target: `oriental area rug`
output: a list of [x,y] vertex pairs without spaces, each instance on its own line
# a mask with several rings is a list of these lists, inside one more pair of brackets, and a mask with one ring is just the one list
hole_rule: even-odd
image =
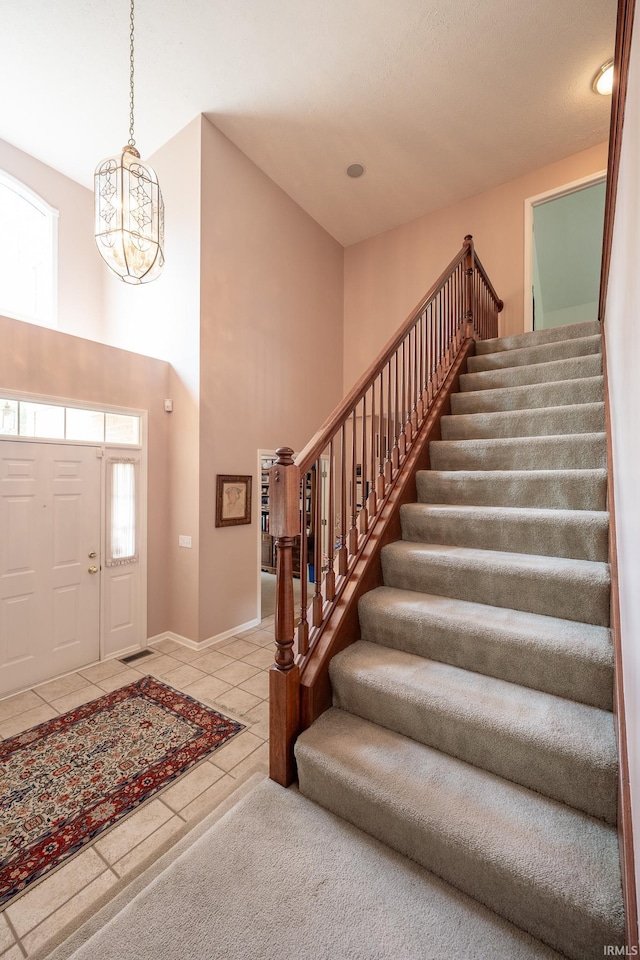
[[0,905],[79,851],[82,847],[242,730],[243,725],[148,676],[0,743]]

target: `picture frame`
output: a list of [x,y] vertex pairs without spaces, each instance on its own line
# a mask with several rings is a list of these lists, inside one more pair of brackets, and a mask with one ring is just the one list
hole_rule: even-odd
[[221,527],[251,524],[251,509],[252,475],[216,475],[216,514],[215,527]]

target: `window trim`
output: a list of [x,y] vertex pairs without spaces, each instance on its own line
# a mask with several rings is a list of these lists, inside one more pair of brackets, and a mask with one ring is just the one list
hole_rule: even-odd
[[42,318],[38,318],[13,311],[6,311],[0,301],[0,315],[50,329],[58,329],[58,234],[59,210],[52,206],[38,194],[27,185],[4,170],[0,168],[0,184],[10,189],[33,206],[46,217],[49,230],[49,241],[51,252],[51,274],[49,278],[51,291],[50,306],[47,316]]

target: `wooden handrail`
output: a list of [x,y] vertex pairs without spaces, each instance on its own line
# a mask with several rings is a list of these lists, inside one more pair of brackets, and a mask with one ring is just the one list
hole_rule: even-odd
[[[498,335],[498,315],[503,305],[475,253],[472,236],[467,235],[460,250],[390,341],[294,461],[290,447],[281,447],[270,475],[271,532],[275,538],[277,559],[275,627],[276,659],[270,675],[271,727],[270,771],[272,778],[288,786],[294,776],[293,744],[299,730],[300,684],[317,644],[339,606],[340,599],[399,479],[452,368],[471,339],[487,339]],[[293,555],[299,544],[301,596],[298,618],[293,609]]]
[[301,471],[309,468],[326,445],[328,438],[332,435],[345,416],[348,416],[384,366],[395,353],[420,314],[428,303],[440,290],[450,275],[467,255],[468,247],[466,243],[445,269],[426,294],[411,312],[396,334],[390,339],[350,391],[329,416],[295,459]]
[[614,79],[612,97],[607,173],[602,254],[598,318],[602,324],[605,320],[606,303],[612,248],[614,223],[622,143],[622,139],[635,8],[635,0],[619,0],[618,6],[614,62]]

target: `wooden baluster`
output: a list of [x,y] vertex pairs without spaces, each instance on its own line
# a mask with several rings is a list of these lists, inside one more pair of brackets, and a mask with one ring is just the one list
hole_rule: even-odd
[[473,324],[474,320],[473,305],[473,239],[471,235],[467,235],[464,239],[464,246],[466,247],[465,262],[465,338],[468,339],[473,337]]
[[379,446],[379,469],[376,484],[376,490],[378,499],[382,500],[385,495],[385,478],[384,474],[385,448],[386,429],[384,415],[384,369],[379,373],[379,413],[378,418],[379,426],[378,430]]
[[403,340],[401,346],[401,379],[400,383],[401,399],[400,428],[398,432],[398,442],[399,454],[402,459],[405,456],[407,447],[406,442],[406,425],[407,419],[406,415],[407,411],[406,406],[406,359],[405,340]]
[[335,508],[334,479],[335,475],[334,466],[334,440],[331,439],[329,449],[329,499],[327,525],[328,549],[328,567],[325,582],[325,593],[327,601],[332,602],[335,598],[335,577],[334,564],[335,560],[334,553],[335,548],[334,544],[335,538]]
[[416,433],[421,419],[419,411],[419,404],[421,400],[421,385],[419,377],[419,334],[421,330],[421,321],[422,315],[421,313],[416,325],[413,329],[413,352],[412,357],[413,361],[412,376],[413,381],[412,396],[412,414],[411,421],[413,433]]
[[424,392],[425,388],[424,369],[424,322],[426,314],[424,310],[420,315],[419,322],[419,334],[417,350],[418,366],[417,365],[418,388],[418,395],[417,408],[418,422],[422,423],[425,415]]
[[387,440],[385,464],[385,481],[387,485],[391,483],[393,475],[392,452],[392,399],[391,376],[392,369],[391,366],[391,359],[387,364]]
[[338,552],[338,572],[341,577],[347,575],[348,563],[347,538],[346,530],[347,516],[347,476],[346,453],[346,424],[343,423],[341,430],[341,449],[340,472],[341,481],[340,534],[340,544]]
[[354,407],[352,414],[352,420],[351,443],[352,447],[351,466],[351,527],[349,531],[349,542],[348,547],[350,556],[356,555],[358,549],[357,508],[357,433],[356,408]]
[[371,387],[371,408],[370,455],[370,490],[367,502],[367,509],[370,518],[374,518],[377,512],[376,475],[376,466],[377,462],[376,449],[376,417],[375,394],[375,380]]
[[315,486],[312,481],[312,493],[314,522],[313,527],[314,542],[313,546],[314,552],[314,584],[315,588],[312,609],[312,622],[314,627],[320,626],[323,612],[322,581],[322,461],[320,456],[314,466]]
[[276,548],[275,662],[270,671],[270,777],[284,786],[290,785],[295,778],[295,764],[293,748],[299,729],[299,668],[294,659],[294,608],[292,555],[296,537],[300,529],[299,495],[300,491],[299,469],[293,460],[293,449],[284,446],[276,451],[278,458],[270,470],[270,531],[275,538]]
[[436,300],[437,304],[436,317],[436,352],[435,356],[436,366],[436,371],[435,384],[437,389],[441,386],[442,366],[442,304],[441,291],[438,291]]
[[309,521],[306,499],[308,474],[301,478],[300,501],[301,530],[300,537],[300,584],[301,588],[300,607],[300,616],[298,626],[298,651],[303,655],[307,654],[309,643],[309,626],[307,614],[308,600],[308,553],[307,532]]
[[366,403],[366,391],[362,399],[362,419],[361,452],[360,479],[361,485],[361,510],[359,516],[359,533],[366,534],[368,530],[368,505],[367,482],[367,454]]
[[399,361],[398,354],[398,350],[396,350],[395,355],[394,395],[393,418],[394,428],[393,426],[394,438],[393,447],[391,455],[394,476],[399,466],[400,454],[398,443],[399,431],[398,417],[399,407],[399,376],[398,365]]

